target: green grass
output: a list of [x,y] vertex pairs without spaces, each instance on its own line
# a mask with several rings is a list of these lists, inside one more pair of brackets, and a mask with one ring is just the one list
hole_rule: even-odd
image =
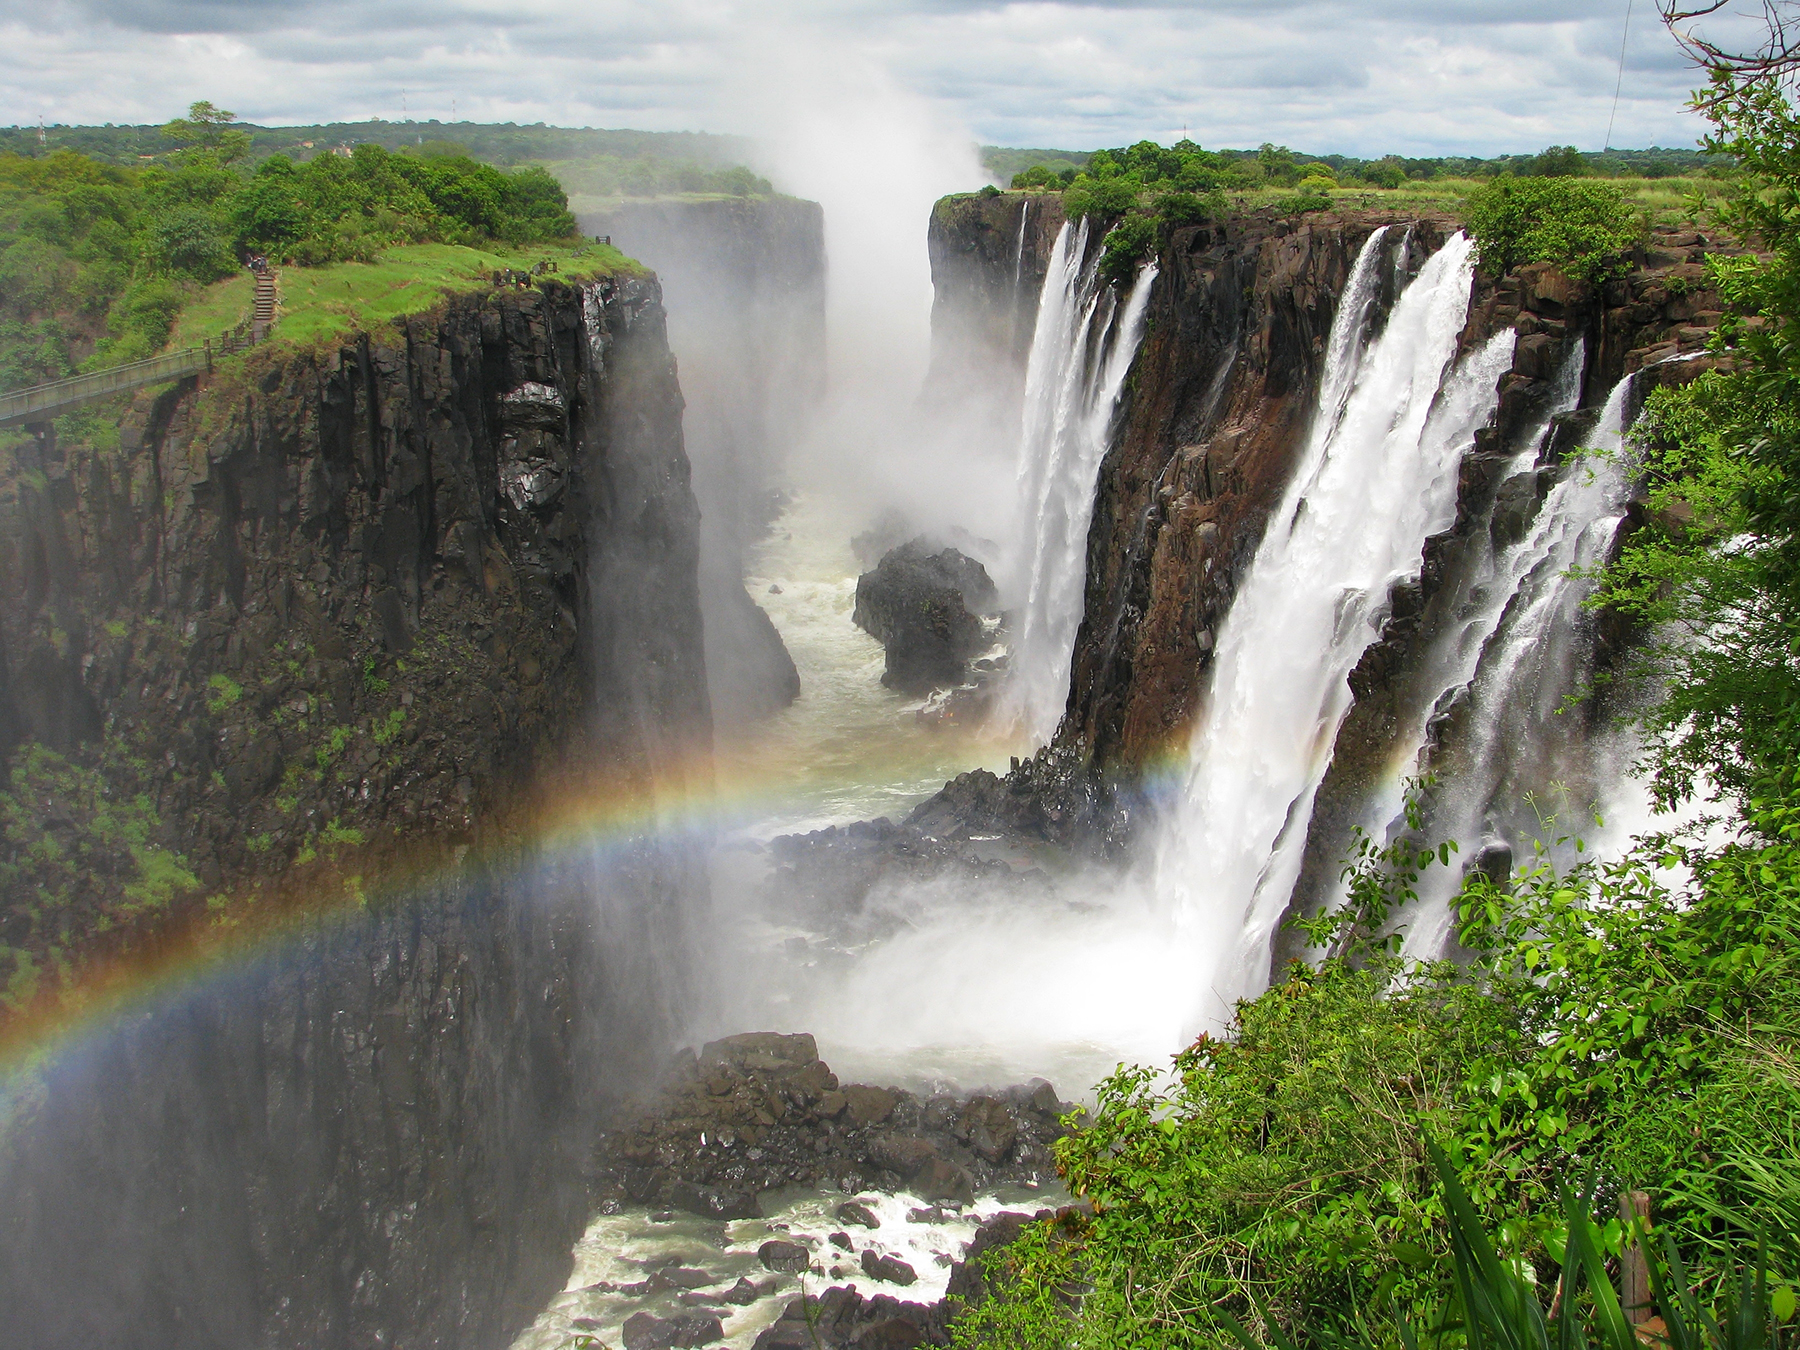
[[[430,310],[447,295],[488,285],[493,272],[503,269],[526,270],[543,259],[557,263],[556,279],[570,281],[641,271],[641,266],[615,248],[590,242],[571,245],[479,248],[440,244],[423,244],[386,249],[374,263],[341,263],[317,268],[285,267],[280,270],[276,339],[303,344],[349,332],[371,330],[401,316]],[[242,321],[249,314],[253,284],[248,272],[208,286],[180,313],[170,340],[172,349],[196,345],[205,337],[216,337]]]

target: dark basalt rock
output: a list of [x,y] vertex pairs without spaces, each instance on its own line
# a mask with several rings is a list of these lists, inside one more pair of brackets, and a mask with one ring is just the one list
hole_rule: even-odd
[[716,1315],[701,1313],[670,1318],[660,1318],[641,1311],[628,1319],[623,1326],[623,1342],[626,1350],[680,1350],[717,1343],[724,1338],[722,1322]]
[[[766,1329],[754,1343],[754,1350],[842,1350],[846,1348],[940,1346],[951,1344],[951,1324],[967,1308],[980,1305],[989,1294],[980,1258],[989,1251],[1016,1241],[1027,1225],[1035,1221],[1054,1223],[1053,1240],[1063,1240],[1080,1229],[1091,1215],[1085,1206],[1072,1206],[1056,1211],[1041,1209],[1034,1215],[1008,1211],[985,1219],[951,1272],[945,1299],[929,1305],[901,1301],[883,1293],[865,1297],[853,1287],[833,1286],[820,1295],[792,1299],[778,1321]],[[909,1265],[866,1249],[862,1255],[862,1269],[871,1278],[906,1284],[917,1278]]]
[[868,1206],[854,1201],[848,1201],[838,1206],[835,1211],[835,1216],[845,1222],[858,1224],[870,1230],[875,1230],[881,1227],[880,1220]]
[[998,595],[983,565],[951,547],[933,553],[930,542],[922,536],[888,552],[877,567],[859,577],[853,621],[884,644],[888,655],[882,684],[907,692],[920,694],[964,684],[970,662],[992,642],[979,616],[996,610]]
[[[712,1193],[754,1199],[761,1191],[794,1186],[830,1186],[849,1191],[910,1189],[926,1200],[956,1205],[1003,1181],[1032,1182],[1055,1171],[1050,1145],[1064,1133],[1058,1115],[1072,1109],[1043,1081],[961,1098],[945,1094],[923,1099],[898,1088],[850,1085],[841,1089],[835,1074],[817,1057],[811,1036],[756,1033],[726,1038],[676,1056],[661,1096],[603,1138],[595,1163],[597,1197],[658,1207]],[[760,1249],[769,1268],[805,1270],[811,1254],[798,1244],[775,1239]],[[835,1211],[840,1222],[875,1230],[881,1223],[869,1206],[848,1199]],[[852,1099],[866,1104],[861,1125],[845,1103]]]
[[917,1281],[917,1273],[911,1265],[890,1254],[877,1255],[873,1248],[865,1248],[861,1254],[860,1262],[862,1270],[871,1278],[908,1287]]
[[779,1239],[765,1242],[758,1247],[758,1257],[765,1269],[787,1273],[803,1273],[809,1268],[810,1257],[806,1248],[799,1244]]

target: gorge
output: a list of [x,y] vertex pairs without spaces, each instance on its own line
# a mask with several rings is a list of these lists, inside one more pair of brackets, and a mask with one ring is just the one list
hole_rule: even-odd
[[[237,370],[135,402],[113,447],[36,438],[0,535],[0,736],[69,760],[115,753],[194,883],[159,903],[112,883],[108,924],[147,934],[179,903],[201,936],[284,907],[331,916],[217,961],[206,943],[148,939],[118,959],[128,997],[12,1072],[0,1107],[0,1303],[34,1345],[463,1345],[605,1343],[699,1344],[705,1316],[731,1344],[789,1345],[791,1277],[859,1248],[864,1290],[898,1283],[869,1267],[902,1259],[923,1307],[971,1278],[954,1267],[979,1218],[1061,1200],[1047,1150],[1058,1109],[1122,1059],[1162,1063],[1304,949],[1280,920],[1339,899],[1337,870],[1359,827],[1380,840],[1396,828],[1404,778],[1429,771],[1427,831],[1502,872],[1531,846],[1524,796],[1558,783],[1613,815],[1618,746],[1600,693],[1550,736],[1551,714],[1637,636],[1583,600],[1572,570],[1608,556],[1642,512],[1626,465],[1577,452],[1616,447],[1650,386],[1693,378],[1721,306],[1698,263],[1719,245],[1688,230],[1650,237],[1622,278],[1591,286],[1542,263],[1488,276],[1449,214],[1255,209],[1166,230],[1123,281],[1102,278],[1099,224],[1065,220],[1057,192],[946,197],[929,218],[934,344],[914,432],[1018,470],[1015,501],[949,502],[859,562],[850,540],[882,522],[794,458],[828,381],[823,221],[807,202],[584,219],[649,265],[469,293],[347,343],[256,352]],[[883,690],[881,646],[850,624],[857,576],[918,528],[986,565],[1007,615],[988,719],[943,718],[940,700]],[[47,769],[34,828],[64,838],[104,812]],[[900,1322],[941,1343],[944,1319],[837,1300],[844,1338]],[[1443,948],[1445,893],[1408,918],[1410,942]],[[842,1206],[868,1202],[880,1248]]]

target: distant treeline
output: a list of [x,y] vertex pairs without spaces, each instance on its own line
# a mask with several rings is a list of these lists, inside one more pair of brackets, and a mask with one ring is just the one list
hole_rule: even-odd
[[[396,152],[404,147],[420,148],[430,142],[453,142],[475,158],[504,167],[518,164],[601,157],[679,161],[714,167],[731,167],[747,159],[750,143],[742,137],[688,132],[653,132],[465,122],[373,120],[276,128],[240,122],[236,125],[250,137],[247,154],[252,163],[279,153],[295,160],[370,143]],[[72,126],[58,124],[41,128],[34,126],[0,127],[0,150],[30,156],[67,148],[108,163],[134,163],[168,155],[172,148],[160,125]]]
[[[746,138],[695,132],[652,132],[464,122],[374,120],[278,128],[236,123],[248,138],[243,158],[253,165],[279,155],[299,164],[334,153],[341,158],[363,145],[442,158],[461,155],[502,168],[536,164],[549,168],[572,192],[598,196],[655,196],[691,193],[767,196],[772,190],[768,182],[743,166],[751,150]],[[142,165],[165,160],[177,152],[159,126],[56,126],[0,128],[0,152],[35,158],[66,148],[107,164]]]
[[[1512,176],[1675,177],[1702,173],[1720,162],[1696,149],[1660,148],[1582,152],[1571,146],[1551,146],[1536,154],[1505,155],[1489,158],[1458,156],[1415,158],[1393,155],[1368,160],[1344,155],[1316,155],[1266,143],[1255,150],[1207,151],[1226,172],[1222,186],[1241,189],[1266,186],[1295,187],[1307,177],[1329,177],[1338,182],[1394,187],[1407,180]],[[1119,159],[1155,151],[1182,156],[1183,147],[1200,150],[1191,140],[1166,149],[1151,142],[1104,151],[1023,150],[983,145],[982,164],[997,180],[1017,186],[1050,185],[1052,180],[1067,184],[1088,167],[1095,154]],[[1029,175],[1029,181],[1013,182],[1019,175]]]

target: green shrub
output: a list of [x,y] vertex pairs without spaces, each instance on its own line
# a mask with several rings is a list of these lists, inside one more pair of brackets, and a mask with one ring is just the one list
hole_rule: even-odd
[[1481,267],[1496,276],[1528,262],[1549,262],[1583,281],[1599,282],[1625,269],[1624,254],[1637,240],[1641,231],[1618,187],[1589,179],[1533,177],[1520,179],[1500,177],[1474,192],[1468,200],[1467,220],[1479,244]]
[[1141,260],[1153,250],[1157,240],[1157,225],[1154,217],[1132,212],[1106,234],[1098,274],[1110,284],[1122,287],[1131,281]]
[[1121,215],[1136,205],[1141,185],[1135,177],[1113,172],[1104,177],[1094,177],[1087,174],[1079,174],[1064,192],[1064,209],[1069,219],[1076,220],[1086,217],[1110,218]]
[[1203,194],[1190,191],[1164,192],[1155,199],[1156,216],[1171,227],[1197,224],[1223,216],[1227,209],[1227,201],[1223,192],[1214,189]]

